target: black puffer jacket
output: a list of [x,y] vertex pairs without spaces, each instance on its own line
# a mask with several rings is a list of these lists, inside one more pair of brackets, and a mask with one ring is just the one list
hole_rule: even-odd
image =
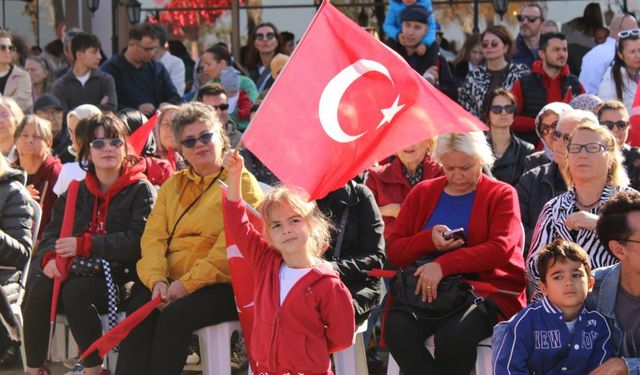
[[[16,267],[19,271],[23,268],[28,260],[33,246],[32,241],[32,234],[31,230],[32,226],[33,211],[29,203],[30,197],[28,192],[23,186],[26,177],[22,172],[12,169],[8,169],[0,178],[0,266]],[[4,276],[0,274],[0,285]]]
[[[524,159],[534,151],[534,146],[531,144],[511,135],[511,143],[505,152],[500,158],[496,160],[493,166],[492,171],[494,177],[499,180],[514,186],[522,175],[524,171]],[[493,149],[492,137],[488,137],[489,143]]]
[[[365,185],[350,182],[344,187],[330,193],[324,198],[317,201],[318,205],[322,212],[330,218],[336,230],[332,234],[332,242],[324,257],[331,262],[340,275],[342,282],[346,285],[353,297],[357,323],[363,322],[368,316],[372,309],[380,303],[382,292],[382,281],[378,278],[369,278],[362,272],[377,268],[382,268],[385,259],[383,234],[384,230],[384,223],[372,193]],[[334,253],[342,215],[347,206],[349,209],[339,258],[335,260]]]
[[525,231],[525,239],[526,243],[524,248],[526,252],[529,247],[538,217],[544,205],[553,198],[567,191],[567,187],[559,170],[558,166],[554,161],[535,168],[525,173],[520,179],[516,187],[519,199],[522,221]]

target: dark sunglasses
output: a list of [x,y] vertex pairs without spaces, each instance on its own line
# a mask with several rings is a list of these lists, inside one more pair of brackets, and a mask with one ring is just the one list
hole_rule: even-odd
[[554,139],[554,140],[558,140],[562,139],[565,143],[569,143],[570,139],[570,134],[563,133],[556,130],[553,130],[552,135]]
[[512,104],[502,106],[498,105],[491,105],[490,107],[490,111],[495,114],[497,115],[501,113],[504,111],[508,114],[512,114],[516,111],[516,107],[513,103]]
[[203,144],[207,144],[211,143],[212,138],[215,133],[216,132],[209,132],[201,134],[197,137],[192,137],[186,138],[180,142],[184,147],[190,149],[195,147],[197,142],[199,141]]
[[217,110],[224,111],[228,109],[229,108],[229,104],[223,104],[225,103],[218,105],[211,105],[211,107]]
[[482,48],[488,48],[490,47],[495,48],[499,46],[499,42],[495,40],[494,39],[491,43],[484,41],[481,44]]
[[542,17],[538,16],[529,16],[517,15],[516,17],[517,21],[521,23],[525,21],[525,19],[528,23],[532,23],[540,19],[542,19]]
[[108,144],[115,148],[120,148],[124,143],[123,139],[118,138],[106,139],[102,138],[98,138],[90,142],[90,147],[98,150],[102,149]]
[[13,51],[15,50],[15,46],[7,44],[0,44],[0,51]]
[[597,153],[603,151],[610,150],[611,148],[601,144],[597,143],[590,143],[586,144],[568,144],[567,149],[568,153],[575,154],[580,153],[584,148],[587,153]]
[[551,132],[557,127],[558,121],[555,121],[550,124],[546,124],[542,123],[540,126],[540,132],[541,134],[546,136],[547,135]]
[[612,121],[600,121],[600,124],[607,127],[611,131],[616,127],[621,130],[622,130],[626,129],[629,125],[629,121],[628,121],[621,120],[616,122]]
[[256,33],[255,35],[255,39],[259,41],[261,41],[265,39],[265,38],[268,40],[273,40],[275,37],[275,33],[271,32],[269,32],[265,34],[261,33]]

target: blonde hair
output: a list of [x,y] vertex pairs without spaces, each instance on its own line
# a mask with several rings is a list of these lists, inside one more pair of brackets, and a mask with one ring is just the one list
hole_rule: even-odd
[[461,152],[480,161],[482,165],[488,168],[492,168],[495,158],[484,134],[478,130],[474,132],[458,133],[447,133],[439,136],[437,142],[433,157],[435,161],[441,163],[443,155],[455,151]]
[[0,96],[0,106],[2,106],[9,110],[14,118],[17,125],[22,121],[24,117],[24,113],[13,98],[4,96]]
[[21,122],[17,128],[14,134],[14,142],[16,142],[24,130],[27,124],[32,124],[34,127],[34,133],[40,137],[41,137],[47,146],[47,154],[50,155],[53,138],[50,121],[42,118],[36,115],[30,114],[25,117]]
[[312,250],[312,256],[320,258],[330,245],[331,237],[331,225],[327,219],[319,209],[316,203],[308,201],[308,195],[301,189],[294,187],[290,187],[277,185],[269,192],[259,206],[258,210],[261,215],[263,222],[263,235],[271,243],[271,239],[268,233],[268,229],[272,222],[271,217],[273,210],[279,207],[286,206],[290,207],[292,211],[301,216],[309,226],[310,230],[308,241],[308,248]]
[[0,155],[0,176],[3,176],[7,171],[11,169],[8,162],[5,157],[1,154]]
[[[628,186],[630,181],[623,164],[624,159],[620,149],[617,144],[615,137],[607,128],[600,126],[595,122],[590,119],[583,119],[579,121],[577,126],[571,134],[568,145],[570,145],[576,132],[581,131],[589,131],[598,135],[603,141],[612,157],[612,164],[607,173],[607,184],[612,187],[624,186]],[[567,163],[566,167],[567,184],[569,188],[573,188],[575,184],[571,176],[569,168],[569,163]]]

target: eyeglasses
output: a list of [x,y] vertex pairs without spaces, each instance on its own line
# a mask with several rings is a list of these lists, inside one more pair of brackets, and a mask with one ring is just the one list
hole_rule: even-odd
[[0,112],[0,119],[7,119],[13,116],[12,115],[10,112],[9,112]]
[[159,47],[159,45],[151,46],[153,47],[144,47],[141,43],[137,42],[134,43],[138,46],[138,47],[142,49],[146,52],[148,53],[155,52]]
[[180,142],[184,147],[190,149],[195,147],[198,140],[199,141],[205,145],[211,143],[212,138],[215,133],[216,132],[208,132],[202,134],[197,137],[192,137],[186,138]]
[[553,130],[552,135],[554,139],[554,140],[558,140],[562,139],[565,143],[569,143],[570,139],[570,134],[560,132],[556,130]]
[[229,108],[229,104],[223,103],[224,104],[216,105],[211,105],[211,107],[217,110],[224,111],[228,109]]
[[496,40],[492,40],[491,43],[484,41],[481,44],[482,48],[488,48],[490,47],[495,48],[499,46],[499,42]]
[[614,239],[617,241],[621,242],[625,242],[640,243],[640,241],[636,240],[628,239]]
[[625,129],[630,125],[629,121],[621,120],[616,122],[606,120],[608,121],[600,121],[600,124],[607,127],[607,128],[612,131],[616,126],[619,130],[623,130]]
[[573,143],[568,145],[567,148],[568,153],[572,154],[576,154],[580,153],[584,149],[588,153],[598,153],[602,151],[610,150],[612,148],[598,143],[578,144]]
[[0,44],[0,51],[6,52],[7,51],[13,51],[15,50],[15,46],[8,44]]
[[91,148],[98,150],[104,149],[107,144],[115,148],[120,148],[124,143],[123,139],[117,138],[107,139],[101,138],[100,138],[93,140],[90,144]]
[[640,29],[633,29],[629,30],[625,30],[618,33],[618,37],[619,39],[623,39],[627,38],[631,36],[640,36]]
[[516,17],[517,21],[521,23],[525,21],[525,19],[528,23],[532,23],[538,20],[540,20],[543,18],[539,16],[529,16],[517,15]]
[[262,33],[256,33],[255,35],[255,39],[259,41],[261,41],[265,39],[265,38],[268,40],[272,40],[276,37],[275,33],[271,32],[267,32],[266,34]]
[[503,112],[504,111],[508,114],[512,114],[516,111],[516,107],[513,103],[512,104],[502,106],[498,105],[491,105],[490,107],[490,111],[495,114],[497,115]]
[[539,130],[541,134],[545,136],[552,132],[557,127],[558,121],[555,121],[550,124],[543,124],[545,123],[540,124],[540,128]]

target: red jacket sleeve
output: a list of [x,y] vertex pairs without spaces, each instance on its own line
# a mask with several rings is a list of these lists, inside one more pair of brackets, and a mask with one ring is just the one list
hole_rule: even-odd
[[422,220],[424,215],[421,202],[421,196],[429,191],[414,188],[410,191],[402,205],[399,213],[394,225],[389,234],[387,246],[387,260],[392,265],[404,268],[409,265],[422,256],[428,253],[437,250],[432,240],[432,230],[420,231],[416,233],[415,229],[417,220]]
[[[522,239],[523,232],[521,224],[519,205],[515,189],[510,186],[502,186],[494,193],[498,195],[491,208],[493,213],[489,218],[489,232],[487,236],[487,241],[475,246],[461,248],[441,255],[434,261],[440,264],[444,276],[465,273],[472,273],[488,271],[502,266],[510,260],[519,243]],[[476,199],[483,199],[483,197],[476,197]]]
[[522,115],[523,108],[524,104],[524,99],[520,79],[514,83],[511,89],[511,93],[513,94],[516,99],[516,107],[517,105],[516,115],[512,126],[512,130],[522,132],[535,131],[535,119],[533,118]]
[[326,327],[325,333],[329,352],[333,353],[341,351],[351,346],[353,342],[355,331],[354,309],[350,292],[338,278],[331,279],[331,290],[327,290],[327,293],[323,293],[321,304],[321,317]]
[[[261,269],[261,265],[267,261],[267,257],[275,253],[268,244],[250,222],[246,212],[245,202],[243,200],[233,201],[223,198],[223,211],[224,215],[225,231],[232,237],[233,241],[247,261],[257,270]],[[228,245],[231,239],[227,239]]]

